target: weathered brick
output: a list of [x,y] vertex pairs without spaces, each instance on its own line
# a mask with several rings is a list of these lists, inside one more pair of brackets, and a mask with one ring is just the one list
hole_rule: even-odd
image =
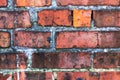
[[[58,26],[56,25],[61,26],[72,26],[72,16],[71,11],[67,10],[57,10],[55,11],[54,12],[54,21],[53,25]],[[59,15],[58,16],[58,14],[59,14]]]
[[91,25],[91,17],[92,11],[90,10],[74,10],[73,13],[73,26],[76,27],[90,27]]
[[90,53],[60,53],[58,59],[59,59],[59,63],[58,64],[59,68],[90,68],[91,64],[90,55]]
[[0,32],[0,47],[9,47],[10,45],[10,34],[7,32]]
[[100,27],[120,27],[120,12],[116,10],[116,11],[111,10],[109,11],[101,10],[103,11],[99,10],[101,11],[94,11],[93,15],[94,14],[93,18],[94,17],[95,22],[95,26]]
[[15,46],[24,47],[38,48],[49,48],[50,47],[50,43],[48,39],[50,39],[50,33],[48,32],[40,32],[26,31],[16,31],[14,34],[14,44]]
[[118,68],[120,65],[120,53],[95,53],[94,62],[94,67],[97,68]]
[[51,72],[42,73],[40,72],[24,72],[24,76],[22,71],[22,74],[20,71],[20,75],[18,76],[20,76],[20,80],[52,80],[53,78],[53,73]]
[[[32,66],[35,68],[87,68],[91,66],[90,54],[88,53],[72,53],[62,52],[60,53],[47,53],[33,54],[33,56],[32,63],[33,61]],[[74,60],[73,58],[74,56]]]
[[44,26],[72,26],[72,16],[71,11],[67,10],[45,10],[38,12],[38,24]]
[[56,40],[56,48],[95,48],[97,45],[97,32],[61,32],[57,33],[56,37],[57,35]]
[[16,54],[0,54],[0,69],[12,69],[16,68]]
[[52,26],[53,25],[53,21],[54,15],[53,16],[54,11],[52,10],[44,10],[40,12],[38,12],[38,24],[44,26]]
[[96,6],[97,5],[104,5],[109,6],[107,5],[118,6],[119,4],[119,0],[103,0],[105,1],[99,0],[57,0],[57,4],[60,6],[74,5],[76,6],[85,5],[87,6],[92,5]]
[[120,78],[120,72],[101,72],[100,75],[100,80],[119,80]]
[[22,12],[18,12],[17,17],[16,23],[17,21],[16,26],[18,28],[27,28],[31,27],[30,16],[28,12],[26,11],[20,11]]
[[[58,72],[57,75],[57,80],[99,80],[98,75],[94,74],[96,73],[83,72]],[[91,76],[91,74],[92,74],[92,75]],[[96,77],[96,78],[95,79],[95,77]]]
[[119,37],[120,32],[119,31],[113,32],[115,31],[109,32],[111,31],[107,32],[99,32],[98,35],[98,41],[99,47],[104,48],[115,48],[120,47],[120,35]]
[[45,55],[46,54],[42,53],[37,54],[39,53],[34,53],[32,56],[32,67],[35,68],[44,68],[45,67],[44,62],[45,64]]
[[16,0],[16,6],[21,7],[34,6],[50,6],[52,2],[51,1],[53,0],[21,0],[23,1],[19,0]]
[[12,79],[12,75],[11,74],[3,75],[1,72],[0,76],[0,80],[11,80]]
[[0,0],[0,7],[3,6],[7,6],[7,0]]
[[[15,28],[27,28],[31,27],[30,16],[28,12],[26,11],[1,11],[0,14],[0,28],[4,28],[8,29]],[[15,24],[15,22],[16,22],[16,23]],[[14,28],[14,26],[15,26],[15,27]]]
[[14,19],[15,21],[14,13],[12,12],[0,12],[0,28],[14,28]]
[[21,69],[25,69],[27,66],[27,56],[23,53],[19,53],[18,56],[19,68]]

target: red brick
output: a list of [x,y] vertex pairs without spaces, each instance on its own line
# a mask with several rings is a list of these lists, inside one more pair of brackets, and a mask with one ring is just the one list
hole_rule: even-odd
[[[20,12],[16,11],[17,12],[13,11],[1,11],[0,14],[0,28],[4,28],[9,29],[17,27],[15,28],[27,28],[31,27],[30,16],[28,12],[26,11],[18,11]],[[16,23],[15,24],[15,22],[16,22]],[[14,27],[14,26],[15,26],[15,27]]]
[[27,56],[23,53],[19,53],[18,56],[19,68],[21,69],[25,69],[27,66]]
[[59,48],[95,48],[97,45],[97,32],[61,32],[57,33],[56,37],[57,35],[56,40],[56,47]]
[[16,54],[0,54],[0,69],[12,69],[16,68]]
[[119,37],[120,32],[118,31],[114,32],[99,32],[98,37],[98,41],[99,47],[104,48],[115,48],[120,47],[120,35]]
[[[83,72],[58,72],[57,75],[57,80],[99,80],[99,79],[96,75],[95,73]],[[93,74],[92,76],[90,75]],[[96,78],[95,79],[95,77],[96,77]]]
[[104,5],[109,6],[107,5],[118,6],[119,4],[119,0],[103,0],[105,1],[101,0],[57,0],[57,4],[60,6],[74,5],[76,6],[87,5],[87,6],[91,5],[95,6],[96,5]]
[[94,13],[95,26],[100,27],[120,27],[120,12],[119,11],[115,11],[111,10],[113,11],[94,11],[93,15]]
[[7,0],[0,0],[0,7],[3,6],[7,6]]
[[25,74],[24,75],[20,73],[19,77],[20,75],[20,80],[53,80],[53,79],[52,75],[53,76],[52,72],[40,73],[42,72],[25,72]]
[[[32,61],[33,63],[32,64],[33,68],[89,68],[91,65],[90,54],[88,53],[72,53],[62,52],[60,53],[45,53],[33,54],[33,58]],[[74,60],[73,58],[74,56]]]
[[94,62],[94,67],[97,68],[118,68],[120,65],[120,53],[95,53]]
[[[58,26],[56,25],[61,26],[72,26],[72,15],[71,11],[67,10],[57,10],[55,11],[54,12],[54,21],[53,25]],[[59,14],[59,15],[58,16],[58,14]]]
[[59,59],[59,63],[58,64],[59,68],[90,68],[91,64],[90,55],[89,53],[60,53],[58,59]]
[[0,80],[6,80],[10,79],[8,80],[12,79],[12,75],[10,74],[5,75],[1,74],[0,75]]
[[52,0],[21,0],[23,1],[19,0],[16,0],[16,6],[21,7],[34,6],[50,6],[52,2]]
[[101,72],[100,75],[100,80],[119,80],[120,78],[120,72]]
[[38,12],[38,24],[44,26],[72,26],[72,16],[71,11],[67,10],[45,10]]
[[53,24],[53,16],[54,18],[53,13],[55,11],[51,10],[44,10],[40,12],[38,12],[38,24],[44,26],[52,26]]
[[91,25],[91,17],[92,11],[90,10],[74,10],[73,13],[73,26],[76,27],[90,27]]
[[9,47],[10,45],[10,34],[7,32],[0,32],[0,47]]
[[14,44],[15,46],[24,47],[38,48],[49,48],[50,46],[50,44],[48,40],[50,37],[50,33],[48,32],[34,32],[26,31],[28,32],[24,31],[16,31],[14,34]]
[[0,12],[0,28],[14,28],[14,19],[15,21],[14,13],[12,12]]
[[27,28],[31,27],[30,16],[28,12],[26,11],[20,11],[22,12],[18,12],[17,16],[17,20],[16,27],[19,28]]
[[44,66],[45,60],[45,54],[43,53],[38,53],[40,54],[36,53],[32,55],[32,67],[35,68],[45,68],[45,64]]

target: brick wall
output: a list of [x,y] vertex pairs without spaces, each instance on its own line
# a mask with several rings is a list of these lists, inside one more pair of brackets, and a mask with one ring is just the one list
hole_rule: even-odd
[[0,0],[0,80],[120,80],[120,0]]

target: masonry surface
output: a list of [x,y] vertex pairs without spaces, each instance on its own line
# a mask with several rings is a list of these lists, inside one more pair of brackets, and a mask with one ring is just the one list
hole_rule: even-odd
[[120,80],[120,0],[0,0],[0,80]]

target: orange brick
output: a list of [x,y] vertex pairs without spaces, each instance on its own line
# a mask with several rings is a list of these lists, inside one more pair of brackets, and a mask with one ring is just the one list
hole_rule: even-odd
[[73,13],[73,23],[74,27],[90,27],[91,23],[91,15],[92,11],[90,10],[74,10]]
[[7,0],[0,0],[0,6],[7,6]]
[[0,47],[9,47],[10,45],[10,37],[9,33],[5,32],[0,32]]
[[47,6],[51,5],[51,0],[16,0],[16,5],[19,6],[24,6],[22,7],[29,6]]

